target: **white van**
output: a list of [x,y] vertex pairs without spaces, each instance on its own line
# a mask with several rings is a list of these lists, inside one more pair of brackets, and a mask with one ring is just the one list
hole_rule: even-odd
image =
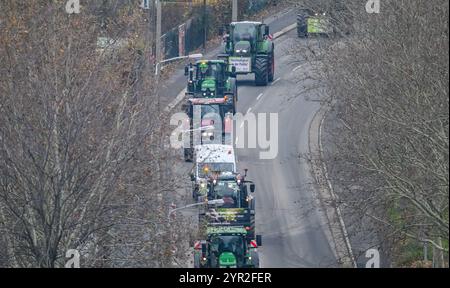
[[195,200],[199,195],[205,196],[203,192],[207,192],[207,180],[211,173],[218,173],[229,172],[236,173],[237,169],[236,162],[236,157],[233,146],[229,145],[215,144],[196,145],[194,150],[195,156],[195,165],[193,173],[191,175],[191,179],[193,182],[193,196]]

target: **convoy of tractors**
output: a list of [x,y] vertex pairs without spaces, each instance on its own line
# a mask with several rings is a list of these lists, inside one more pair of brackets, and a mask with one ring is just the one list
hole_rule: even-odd
[[259,260],[257,248],[262,244],[261,236],[255,234],[255,184],[247,179],[247,169],[243,174],[239,173],[233,144],[232,123],[238,99],[238,93],[236,77],[242,74],[255,74],[255,85],[267,85],[274,80],[274,44],[267,25],[259,22],[246,22],[234,22],[226,26],[222,53],[214,60],[200,60],[185,67],[185,74],[187,78],[186,103],[182,106],[189,118],[185,123],[184,130],[189,136],[189,146],[184,148],[184,157],[186,162],[193,162],[193,171],[191,175],[193,200],[197,203],[203,203],[199,211],[199,228],[202,239],[194,243],[194,268],[259,268]]
[[[194,163],[191,175],[193,200],[202,207],[199,211],[199,228],[202,239],[194,243],[194,268],[259,268],[258,248],[262,242],[261,236],[255,233],[255,184],[247,179],[247,169],[244,174],[239,173],[233,143],[233,117],[237,111],[238,94],[237,75],[254,74],[255,86],[265,86],[274,80],[275,66],[274,50],[275,46],[267,24],[259,22],[243,21],[225,25],[222,50],[215,60],[200,60],[185,67],[185,75],[188,79],[186,91],[186,103],[182,106],[188,116],[183,129],[189,136],[184,149],[185,161]],[[315,35],[326,35],[349,34],[348,25],[335,25],[337,15],[344,13],[337,0],[335,7],[304,8],[300,9],[297,19],[297,29],[298,37],[303,38]]]

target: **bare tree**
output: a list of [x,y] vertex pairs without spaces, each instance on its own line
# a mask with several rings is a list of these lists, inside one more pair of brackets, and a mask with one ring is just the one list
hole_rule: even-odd
[[[449,227],[448,216],[449,194],[448,137],[449,133],[448,54],[448,1],[391,1],[382,1],[381,14],[367,14],[364,1],[344,1],[343,14],[337,15],[333,23],[352,24],[351,34],[329,39],[318,38],[308,40],[307,48],[300,50],[301,56],[309,61],[318,61],[321,65],[314,65],[320,72],[329,97],[325,102],[334,108],[326,124],[333,147],[326,154],[332,182],[340,188],[340,205],[355,215],[358,220],[350,225],[361,225],[363,218],[367,219],[380,238],[379,248],[384,246],[394,265],[416,266],[423,256],[421,249],[423,245],[433,247],[435,266],[448,266],[448,239]],[[296,1],[308,6],[312,1]],[[328,4],[342,4],[335,1],[324,1]],[[408,253],[415,256],[406,257]]]
[[[147,16],[133,1],[128,4],[109,0],[112,10],[105,14],[108,21],[99,21],[98,9],[104,2],[84,3],[82,14],[66,14],[64,1],[47,1],[39,0],[20,2],[7,0],[0,3],[0,126],[0,222],[1,238],[0,265],[14,267],[62,267],[65,262],[65,254],[68,249],[78,249],[81,254],[81,265],[86,266],[166,266],[172,254],[163,253],[171,248],[166,238],[169,232],[165,227],[170,194],[175,184],[161,177],[161,163],[171,161],[172,154],[162,149],[160,136],[166,122],[157,110],[150,62],[151,44],[144,41],[148,26]],[[99,39],[107,39],[99,46]]]

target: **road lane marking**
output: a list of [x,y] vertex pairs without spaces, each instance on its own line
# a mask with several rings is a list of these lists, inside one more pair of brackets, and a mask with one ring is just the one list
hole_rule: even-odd
[[273,38],[276,39],[285,34],[288,32],[289,32],[297,27],[297,23],[295,23],[285,28],[280,31],[273,34]]
[[273,85],[277,83],[281,78],[277,78],[277,79],[273,81],[271,85]]
[[170,112],[174,107],[178,105],[178,103],[182,101],[184,99],[186,91],[188,91],[185,89],[187,88],[183,89],[173,101],[165,108],[165,112]]
[[263,95],[263,93],[262,93],[258,95],[257,100],[259,100]]
[[250,113],[252,109],[251,107],[247,110],[246,114]]
[[300,69],[303,65],[304,64],[300,65],[294,68],[292,71],[295,72]]
[[236,138],[235,145],[239,144],[238,143],[239,138],[237,136]]

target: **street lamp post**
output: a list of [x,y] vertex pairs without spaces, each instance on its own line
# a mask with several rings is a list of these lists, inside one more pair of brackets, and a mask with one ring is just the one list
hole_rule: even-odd
[[168,59],[161,61],[157,63],[156,62],[155,76],[158,76],[160,72],[160,65],[165,63],[174,61],[184,59],[198,59],[203,57],[203,54],[199,53],[200,54],[193,54],[185,56],[181,56]]
[[238,0],[232,0],[232,22],[237,22],[238,20]]
[[181,207],[169,210],[168,217],[169,223],[170,221],[170,216],[175,212],[181,210],[190,208],[207,204],[208,205],[222,205],[224,204],[224,200],[222,199],[217,199],[213,200],[210,200],[206,202],[200,202],[191,204]]

